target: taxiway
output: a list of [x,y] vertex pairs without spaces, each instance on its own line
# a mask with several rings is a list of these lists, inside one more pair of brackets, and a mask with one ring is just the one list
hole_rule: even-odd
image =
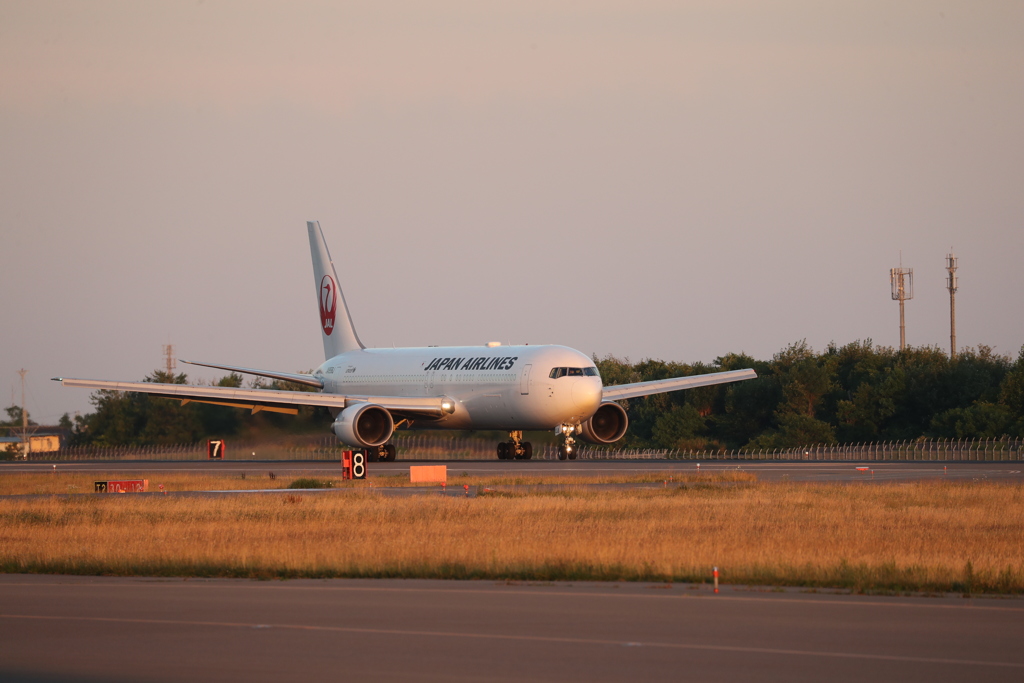
[[[762,481],[847,482],[890,482],[938,479],[1024,483],[1024,462],[829,462],[764,462],[713,460],[700,463],[699,471],[703,473],[738,470],[753,473]],[[476,460],[428,461],[401,460],[390,463],[369,463],[369,474],[408,475],[410,466],[420,464],[447,465],[450,475],[497,476],[514,475],[537,476],[603,476],[654,473],[696,473],[699,467],[695,461],[663,460],[495,461]],[[127,461],[10,462],[0,463],[0,472],[46,472],[54,470],[73,472],[133,473],[153,475],[163,472],[191,471],[224,474],[256,474],[273,472],[277,476],[340,476],[340,464],[327,461],[239,460],[213,461]]]

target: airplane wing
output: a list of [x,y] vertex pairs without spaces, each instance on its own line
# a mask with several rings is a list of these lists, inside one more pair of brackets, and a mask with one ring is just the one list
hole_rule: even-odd
[[602,394],[604,401],[627,399],[674,391],[757,378],[756,373],[751,369],[740,370],[696,375],[691,376],[604,387]]
[[319,378],[309,374],[289,373],[249,368],[237,366],[215,364],[178,359],[182,363],[225,370],[238,373],[249,374],[281,380],[313,387],[319,389],[324,389],[324,382]]
[[182,405],[192,402],[251,409],[253,414],[262,411],[297,414],[299,406],[320,406],[329,408],[342,409],[357,403],[373,403],[396,413],[419,417],[432,417],[439,418],[451,412],[451,400],[443,397],[428,397],[360,396],[291,391],[199,386],[142,382],[126,382],[64,378],[53,378],[64,386],[127,392],[138,392],[181,401]]

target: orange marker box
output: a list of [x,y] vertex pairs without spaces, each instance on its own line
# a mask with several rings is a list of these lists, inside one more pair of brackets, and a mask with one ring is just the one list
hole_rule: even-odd
[[410,483],[427,482],[435,482],[446,483],[447,479],[447,466],[410,466]]

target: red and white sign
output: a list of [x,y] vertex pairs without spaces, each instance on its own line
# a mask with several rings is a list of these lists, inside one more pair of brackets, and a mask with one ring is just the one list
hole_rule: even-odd
[[334,328],[337,305],[337,290],[336,285],[333,279],[330,275],[324,275],[320,283],[319,298],[319,308],[323,332],[327,335],[331,334]]
[[349,480],[354,479],[366,479],[366,457],[364,451],[342,451],[342,463],[343,479]]
[[148,487],[148,480],[122,480],[118,481],[110,481],[106,482],[106,493],[113,493],[147,492]]
[[208,459],[216,459],[223,460],[225,451],[225,442],[222,440],[208,440]]

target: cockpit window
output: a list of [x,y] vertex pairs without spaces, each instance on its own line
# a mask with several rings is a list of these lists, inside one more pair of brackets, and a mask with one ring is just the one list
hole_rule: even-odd
[[549,374],[549,378],[556,379],[565,376],[598,376],[599,374],[596,367],[579,368],[573,367],[556,367],[551,370]]

